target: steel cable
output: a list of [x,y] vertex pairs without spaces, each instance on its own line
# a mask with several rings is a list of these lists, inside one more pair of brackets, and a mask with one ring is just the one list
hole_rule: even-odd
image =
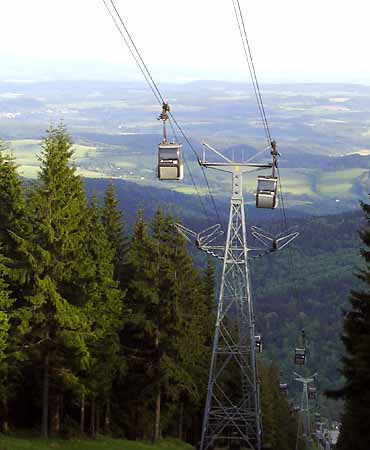
[[[147,66],[144,61],[135,43],[116,6],[113,0],[109,0],[128,38],[128,40],[119,25],[106,0],[102,0],[115,25],[129,50],[156,99],[161,106],[165,101]],[[204,167],[200,165],[199,157],[196,151],[172,113],[170,113],[170,116],[179,130],[189,147],[195,155],[202,171],[210,199],[215,212],[216,217],[223,229],[224,229],[214,198],[208,179],[205,173]],[[205,217],[208,218],[208,215],[197,186],[189,166],[184,157],[184,161],[195,189]]]
[[[254,63],[250,44],[248,38],[244,19],[239,0],[232,0],[235,14],[240,35],[242,40],[243,47],[249,70],[255,95],[257,100],[257,104],[260,112],[262,122],[266,135],[268,146],[271,147],[272,140],[269,126],[258,80]],[[294,263],[291,249],[288,246],[288,261],[293,277],[293,288],[297,303],[299,301],[299,295],[297,278],[297,272]],[[282,207],[280,209],[282,220],[287,231],[288,229],[288,225],[285,206],[282,186],[279,167],[276,166],[278,177],[279,189]]]

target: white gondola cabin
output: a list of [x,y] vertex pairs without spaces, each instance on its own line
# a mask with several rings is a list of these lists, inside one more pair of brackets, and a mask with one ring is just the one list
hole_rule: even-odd
[[259,176],[258,179],[256,199],[256,208],[265,208],[272,209],[276,208],[278,203],[277,192],[278,178],[271,176]]
[[311,400],[315,400],[317,397],[317,389],[313,387],[309,387],[308,392],[308,398]]
[[255,338],[255,346],[256,352],[261,353],[262,351],[262,340],[260,335],[256,335]]
[[162,142],[158,147],[158,178],[161,180],[182,180],[184,175],[183,171],[182,146],[181,144],[174,143]]
[[281,383],[279,387],[280,387],[280,391],[282,395],[287,396],[288,396],[288,384],[286,383]]
[[295,351],[295,356],[294,363],[297,365],[305,365],[306,356],[306,352],[305,348],[296,348]]

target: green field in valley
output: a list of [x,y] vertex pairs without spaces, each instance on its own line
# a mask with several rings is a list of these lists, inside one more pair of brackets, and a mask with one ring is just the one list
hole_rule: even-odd
[[[73,145],[74,154],[73,159],[78,174],[86,178],[111,178],[132,181],[144,186],[152,186],[164,188],[188,195],[207,194],[207,189],[203,175],[196,161],[187,161],[184,180],[177,182],[158,183],[156,176],[156,151],[148,152],[148,148],[129,148],[125,145],[118,145],[103,143],[96,144],[85,141]],[[317,168],[280,168],[282,190],[288,207],[305,207],[318,201],[354,201],[359,199],[358,186],[364,186],[364,177],[369,170],[359,167],[342,170],[324,170]],[[41,153],[40,140],[8,140],[7,146],[14,156],[19,168],[19,173],[26,178],[35,179],[38,174],[39,161],[37,156]],[[231,181],[229,174],[207,169],[205,171],[214,195],[218,197],[223,197],[229,193]],[[257,176],[264,173],[251,173],[244,177],[244,183],[246,194],[245,203],[254,203],[257,183]],[[198,185],[195,190],[193,180]]]

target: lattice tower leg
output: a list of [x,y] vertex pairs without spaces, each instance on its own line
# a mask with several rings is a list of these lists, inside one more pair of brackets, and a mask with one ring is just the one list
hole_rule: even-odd
[[246,229],[243,200],[240,195],[232,198],[229,219],[218,308],[205,409],[203,423],[201,443],[201,450],[207,450],[215,445],[222,446],[233,444],[247,449],[256,450],[261,450],[261,418],[259,394],[259,385],[256,359],[254,318],[250,287],[247,253]]

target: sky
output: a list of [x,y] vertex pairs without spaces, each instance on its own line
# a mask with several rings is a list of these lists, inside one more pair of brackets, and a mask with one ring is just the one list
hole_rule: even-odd
[[[368,84],[370,80],[370,59],[369,55],[370,33],[370,0],[240,0],[259,81],[272,82],[359,82]],[[0,5],[1,26],[0,31],[0,55],[2,62],[0,69],[0,79],[91,79],[140,80],[142,77],[106,10],[102,0],[1,0]],[[200,79],[235,81],[249,81],[249,75],[239,36],[231,0],[115,0],[116,5],[145,61],[156,80],[178,82]]]

